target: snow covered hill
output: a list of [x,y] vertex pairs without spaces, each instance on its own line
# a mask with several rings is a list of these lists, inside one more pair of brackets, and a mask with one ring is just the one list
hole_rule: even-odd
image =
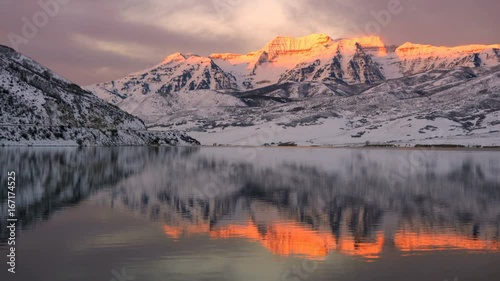
[[172,145],[197,143],[197,141],[181,133],[165,132],[148,132],[142,120],[118,108],[103,101],[91,93],[55,74],[45,67],[7,47],[0,46],[0,145],[85,145],[89,146],[98,145]]
[[323,33],[299,38],[277,37],[260,50],[246,54],[213,54],[208,57],[178,54],[170,55],[159,65],[115,81],[89,86],[99,97],[143,119],[149,127],[161,130],[166,128],[190,131],[205,144],[256,145],[275,144],[293,142],[300,145],[357,145],[369,142],[401,145],[434,143],[495,146],[500,145],[500,45],[472,45],[449,48],[406,43],[398,47],[388,47],[380,38],[375,36],[347,39],[333,39]]

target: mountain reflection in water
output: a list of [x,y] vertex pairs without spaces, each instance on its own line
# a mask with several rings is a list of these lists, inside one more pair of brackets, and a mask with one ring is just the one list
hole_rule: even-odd
[[[243,149],[233,148],[116,148],[60,149],[11,148],[0,151],[0,162],[9,164],[1,167],[0,182],[6,182],[6,170],[16,170],[22,182],[18,191],[19,220],[24,230],[35,228],[41,222],[48,221],[53,213],[91,198],[100,206],[128,212],[161,224],[167,239],[179,240],[197,236],[208,236],[211,240],[242,239],[257,243],[276,256],[296,256],[308,259],[325,260],[331,252],[335,252],[372,261],[383,256],[385,251],[397,250],[403,255],[450,250],[482,252],[498,252],[500,239],[500,154],[496,152],[440,151],[421,152],[408,150],[290,149],[271,149],[257,150],[257,157],[251,161]],[[6,191],[1,190],[1,222],[5,221]],[[2,227],[0,244],[5,245],[7,237],[6,230]]]

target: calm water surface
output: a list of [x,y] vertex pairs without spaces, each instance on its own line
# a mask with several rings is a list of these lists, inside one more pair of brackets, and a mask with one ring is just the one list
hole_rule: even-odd
[[[0,249],[2,256],[0,280],[72,281],[193,280],[235,281],[244,280],[329,280],[500,280],[500,151],[449,151],[271,148],[14,148],[1,148],[0,153],[0,196]],[[11,169],[17,173],[17,197],[18,219],[16,276],[7,274],[6,190],[7,174]]]

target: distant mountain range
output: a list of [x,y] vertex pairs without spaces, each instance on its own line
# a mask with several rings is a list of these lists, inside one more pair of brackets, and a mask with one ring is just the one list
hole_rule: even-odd
[[92,93],[69,81],[59,76],[43,66],[5,46],[0,46],[0,145],[71,145],[90,146],[113,145],[158,145],[199,144],[195,140],[182,133],[172,132],[155,132],[147,131],[143,121],[100,99]]
[[450,144],[500,146],[500,45],[472,45],[449,48],[407,43],[400,46],[387,46],[380,38],[375,36],[347,39],[334,39],[321,33],[300,38],[276,37],[260,50],[246,54],[213,54],[207,57],[178,53],[168,56],[158,65],[120,79],[86,87],[103,99],[144,120],[149,127],[185,130],[206,144],[255,145],[294,143],[301,145],[357,145],[366,143],[404,145],[427,144]]

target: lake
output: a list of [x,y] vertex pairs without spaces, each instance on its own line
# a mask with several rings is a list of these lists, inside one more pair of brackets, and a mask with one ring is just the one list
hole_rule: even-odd
[[[1,280],[73,281],[194,280],[234,281],[275,280],[385,280],[461,280],[500,280],[500,151],[290,148],[219,148],[215,147],[171,148],[0,148],[1,175],[0,226]],[[7,174],[10,170],[16,172],[16,275],[7,272],[8,239],[10,234],[7,228]]]

